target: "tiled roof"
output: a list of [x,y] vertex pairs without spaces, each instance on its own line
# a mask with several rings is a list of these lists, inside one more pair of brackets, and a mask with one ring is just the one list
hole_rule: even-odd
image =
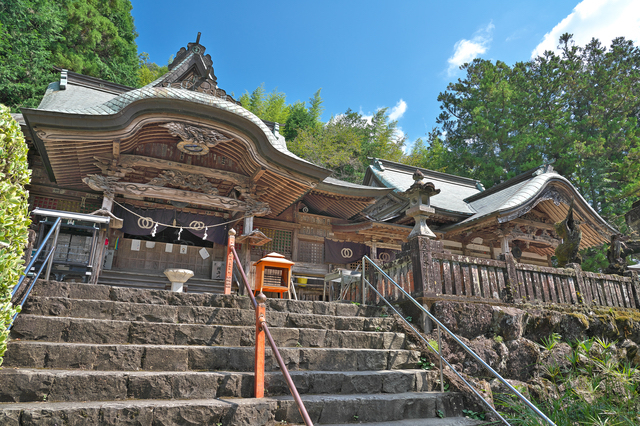
[[117,94],[102,91],[87,87],[67,83],[66,90],[60,90],[59,82],[50,83],[38,108],[40,110],[64,112],[74,112],[97,106],[115,98]]
[[484,197],[470,201],[470,206],[475,210],[475,214],[461,222],[462,223],[473,221],[496,212],[508,211],[521,205],[529,201],[533,198],[545,187],[547,182],[552,179],[561,179],[571,186],[570,182],[556,172],[547,172],[536,175],[530,174],[529,179],[517,181],[510,185],[506,185],[498,191],[493,192]]
[[[424,169],[420,169],[423,173],[427,181],[433,182],[436,188],[442,190],[439,194],[431,197],[431,206],[449,212],[470,215],[476,212],[464,199],[481,192],[479,182],[474,180],[455,176]],[[397,163],[381,160],[377,160],[369,167],[369,171],[381,182],[387,187],[394,188],[398,192],[404,192],[414,183],[413,174],[417,168]]]

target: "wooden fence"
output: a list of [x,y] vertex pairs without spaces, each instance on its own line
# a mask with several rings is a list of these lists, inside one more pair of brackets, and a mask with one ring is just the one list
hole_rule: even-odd
[[[416,271],[409,256],[401,257],[397,260],[382,266],[383,270],[408,293],[416,297],[439,297],[451,299],[497,301],[507,303],[521,302],[536,303],[579,304],[629,308],[640,308],[640,283],[637,277],[626,277],[581,271],[580,265],[571,265],[571,268],[553,268],[517,263],[510,254],[503,261],[437,252],[432,252],[422,267],[422,276],[433,280],[433,286],[429,282],[429,288],[433,290],[426,294],[418,289],[414,279]],[[391,300],[402,300],[402,293],[390,282],[379,274],[368,273],[368,279],[382,295]],[[358,289],[349,293],[349,300],[362,301],[362,294],[358,283]],[[364,298],[368,302],[380,301],[373,291],[367,291]]]

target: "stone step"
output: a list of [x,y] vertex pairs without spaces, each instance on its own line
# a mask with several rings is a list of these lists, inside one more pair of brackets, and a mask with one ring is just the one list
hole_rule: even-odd
[[[255,326],[255,311],[241,308],[150,304],[125,302],[108,300],[78,299],[67,299],[63,297],[32,296],[23,309],[23,313],[35,315],[129,321],[139,321],[165,323],[208,324]],[[393,331],[396,325],[394,319],[389,317],[341,316],[336,315],[308,314],[283,311],[267,310],[266,316],[267,322],[271,327],[289,327],[331,330],[370,331]]]
[[[75,369],[109,371],[246,371],[253,371],[254,347],[184,346],[143,345],[131,344],[122,345],[100,344],[62,343],[13,340],[9,342],[4,358],[4,367],[63,369]],[[380,370],[414,369],[419,367],[419,351],[388,349],[311,348],[280,348],[280,352],[289,370],[361,371]],[[279,368],[270,348],[266,348],[265,367],[266,371],[275,371]]]
[[[142,400],[95,402],[21,403],[0,403],[0,424],[8,426],[61,425],[91,424],[96,425],[182,425],[186,424],[211,425],[271,425],[298,422],[302,420],[292,397],[265,397],[258,400],[251,398],[231,399],[165,400]],[[350,423],[375,421],[379,423],[407,419],[435,418],[440,411],[445,417],[459,416],[462,409],[462,397],[455,393],[422,392],[391,394],[314,395],[302,396],[303,402],[314,424]]]
[[[12,329],[11,335],[12,339],[55,342],[113,344],[193,345],[216,346],[255,346],[255,326],[244,326],[189,324],[153,323],[138,321],[120,321],[83,318],[55,317],[21,314],[17,319]],[[324,330],[316,329],[271,327],[270,330],[278,348],[295,347],[347,348],[358,349],[403,349],[405,345],[405,335],[401,333]]]
[[[253,310],[249,296],[245,297],[234,295],[178,293],[169,291],[159,290],[138,289],[76,283],[60,282],[39,280],[31,296],[58,297],[70,299],[109,300],[119,302],[138,303],[148,305],[174,305],[248,309]],[[388,313],[385,307],[362,305],[351,303],[337,303],[313,301],[302,301],[268,298],[267,303],[267,310],[282,312],[344,316],[356,316],[379,317]]]
[[[399,420],[397,421],[372,422],[358,422],[358,426],[478,426],[486,423],[485,422],[464,417],[460,417],[440,418],[435,418]],[[343,424],[333,424],[329,425],[325,424],[325,426],[337,426]],[[304,424],[300,424],[300,426],[304,426]],[[292,426],[299,426],[297,425],[289,425]]]
[[[6,368],[0,371],[0,402],[56,402],[143,399],[208,399],[228,397],[253,397],[254,373],[232,372],[150,372],[136,371],[128,372],[104,371],[16,369]],[[392,371],[337,372],[327,371],[292,371],[291,376],[300,394],[354,394],[423,392],[436,390],[437,372],[421,370],[396,370]],[[290,391],[281,372],[267,372],[265,376],[265,391],[268,396],[290,395]]]

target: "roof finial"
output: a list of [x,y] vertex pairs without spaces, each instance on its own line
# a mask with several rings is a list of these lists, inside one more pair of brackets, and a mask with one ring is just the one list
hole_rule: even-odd
[[196,42],[196,44],[199,44],[200,39],[201,35],[201,32],[198,32]]

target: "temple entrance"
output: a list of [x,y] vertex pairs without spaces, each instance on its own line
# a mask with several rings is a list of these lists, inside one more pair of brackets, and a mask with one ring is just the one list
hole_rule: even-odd
[[224,264],[226,235],[227,226],[222,213],[217,215],[192,209],[166,209],[162,208],[148,209],[136,208],[135,206],[118,203],[114,213],[123,219],[123,226],[121,230],[114,230],[110,237],[111,265],[105,264],[105,269],[116,271],[128,271],[152,274],[162,274],[165,269],[172,268],[188,269],[194,272],[194,278],[210,279],[221,279],[220,274]]
[[192,270],[195,278],[211,279],[214,272],[214,261],[219,260],[222,264],[224,246],[214,245],[210,247],[201,247],[193,245],[168,243],[121,237],[117,242],[112,269],[143,272],[161,273],[168,268],[180,268]]

